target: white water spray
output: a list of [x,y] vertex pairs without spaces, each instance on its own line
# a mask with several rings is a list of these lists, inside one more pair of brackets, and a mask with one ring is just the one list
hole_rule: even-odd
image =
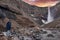
[[48,7],[48,14],[47,21],[48,23],[53,21],[54,20],[50,10],[50,7]]

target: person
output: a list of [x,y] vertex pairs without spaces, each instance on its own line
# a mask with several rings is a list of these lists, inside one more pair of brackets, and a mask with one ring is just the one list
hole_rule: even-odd
[[[11,30],[10,32],[11,28],[11,20],[6,18],[5,17],[5,22],[8,21],[6,24],[6,28],[5,26],[6,32],[3,32],[4,35],[8,37],[9,36],[11,36]],[[7,20],[6,21],[6,19],[7,19]]]
[[6,32],[7,30],[6,35],[9,36],[11,35],[10,29],[11,31],[11,21],[10,18],[6,25]]
[[6,25],[6,30],[8,30],[6,31],[11,30],[11,22],[9,20]]

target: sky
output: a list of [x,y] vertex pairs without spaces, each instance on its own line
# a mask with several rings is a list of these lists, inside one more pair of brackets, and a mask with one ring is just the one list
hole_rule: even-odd
[[25,2],[31,5],[37,6],[40,7],[50,7],[54,6],[59,2],[56,0],[22,0]]

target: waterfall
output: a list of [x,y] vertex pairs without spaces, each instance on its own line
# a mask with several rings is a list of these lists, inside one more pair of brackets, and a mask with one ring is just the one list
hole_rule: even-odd
[[53,21],[54,20],[50,10],[50,7],[48,7],[48,14],[47,21],[48,23]]
[[50,7],[48,7],[48,14],[47,21],[46,21],[42,19],[42,22],[45,24],[47,24],[53,21],[54,19],[54,17],[51,12]]

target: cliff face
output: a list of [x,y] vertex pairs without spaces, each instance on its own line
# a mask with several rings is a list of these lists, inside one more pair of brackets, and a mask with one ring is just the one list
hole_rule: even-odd
[[[42,31],[40,30],[41,29],[43,28],[44,29],[44,28],[49,28],[50,29],[50,28],[56,28],[57,27],[57,28],[60,28],[60,18],[59,17],[60,17],[60,11],[59,10],[60,10],[60,3],[53,7],[51,7],[51,13],[55,15],[53,15],[55,20],[52,22],[48,24],[47,24],[46,25],[44,24],[44,25],[42,25],[43,24],[42,21],[41,21],[42,19],[41,19],[41,16],[44,16],[45,18],[47,18],[47,14],[48,14],[47,8],[39,8],[40,7],[32,6],[20,0],[0,0],[0,32],[6,31],[6,28],[5,27],[6,27],[6,24],[10,19],[12,24],[12,28],[11,31],[12,31],[12,33],[15,33],[13,37],[17,34],[17,36],[21,36],[24,35],[26,37],[27,36],[31,37],[31,36],[35,37],[35,38],[32,39],[33,40],[34,39],[34,40],[37,40],[37,39],[35,39],[35,38],[38,38],[36,37],[38,33],[40,39],[39,40],[41,39],[40,34],[42,33],[40,31]],[[43,36],[44,34],[42,35]],[[7,40],[7,38],[6,39]],[[58,19],[57,19],[58,18]],[[56,19],[57,19],[57,20]],[[41,26],[42,25],[42,26]],[[1,36],[1,35],[0,35]],[[3,37],[4,38],[4,37]],[[20,38],[21,38],[21,37]],[[44,38],[44,37],[43,37]],[[17,39],[17,38],[16,38]],[[23,38],[22,38],[23,39]],[[3,39],[2,40],[3,40]],[[13,39],[12,40],[13,40]]]
[[[12,0],[6,0],[6,1],[5,0],[0,1],[1,3],[0,3],[2,5],[2,4],[9,8],[10,10],[17,12],[17,14],[23,14],[23,16],[29,18],[30,17],[35,22],[38,23],[39,25],[44,24],[42,23],[41,18],[40,18],[42,14],[42,16],[44,16],[45,18],[47,18],[48,12],[47,8],[40,8],[35,6],[32,6],[20,0],[14,0],[12,1]],[[58,18],[60,13],[60,12],[58,12],[60,10],[60,6],[59,6],[60,4],[57,5],[53,7],[51,7],[51,12],[54,17],[54,19]],[[7,6],[7,5],[9,5]],[[28,17],[28,16],[30,16]],[[40,14],[40,15],[39,14]]]

